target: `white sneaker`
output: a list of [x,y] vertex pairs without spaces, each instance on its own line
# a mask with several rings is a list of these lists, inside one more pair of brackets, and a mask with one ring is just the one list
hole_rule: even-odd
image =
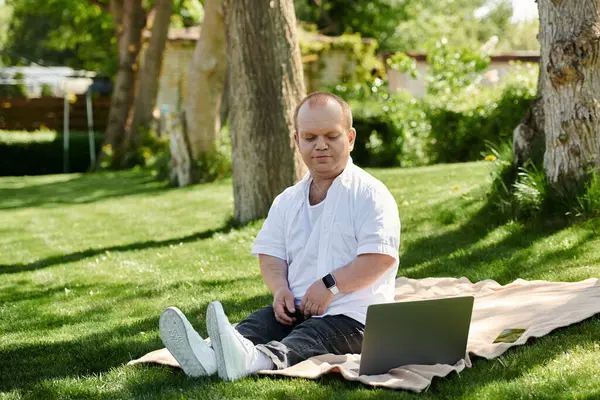
[[239,379],[252,373],[252,369],[253,365],[259,357],[259,352],[251,341],[243,337],[229,322],[220,302],[216,301],[209,304],[207,310],[207,328],[216,357],[218,374],[221,379],[231,381]]
[[178,362],[181,366],[186,375],[193,377],[206,376],[211,375],[217,372],[217,365],[214,350],[202,338],[194,329],[183,313],[177,307],[170,307],[161,313],[159,321],[159,330],[162,341],[165,346]]

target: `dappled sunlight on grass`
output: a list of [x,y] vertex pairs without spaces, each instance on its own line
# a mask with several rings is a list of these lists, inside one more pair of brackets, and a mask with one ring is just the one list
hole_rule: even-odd
[[[316,381],[256,376],[226,384],[215,378],[189,379],[177,369],[153,366],[124,366],[130,360],[162,346],[157,327],[160,311],[174,304],[183,310],[201,335],[207,334],[204,320],[207,303],[221,300],[233,323],[272,300],[261,278],[257,260],[248,253],[262,221],[238,228],[230,223],[234,203],[230,180],[185,188],[168,188],[140,172],[82,174],[0,179],[0,333],[0,391],[6,391],[6,398],[141,398],[164,397],[207,398],[350,398],[415,398],[413,394],[365,387],[332,374]],[[591,221],[569,227],[520,223],[497,219],[486,204],[490,163],[471,163],[407,169],[370,170],[385,183],[397,200],[402,220],[402,241],[400,275],[416,278],[431,276],[465,276],[472,280],[495,279],[504,284],[516,279],[578,280],[600,275],[600,223]],[[567,398],[569,393],[588,398],[600,397],[600,381],[594,377],[600,319],[594,318],[518,347],[491,361],[475,359],[474,368],[437,380],[418,398],[501,398],[526,397],[530,393]]]

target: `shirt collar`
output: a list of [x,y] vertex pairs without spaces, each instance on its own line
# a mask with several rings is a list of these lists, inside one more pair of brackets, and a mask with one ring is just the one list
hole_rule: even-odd
[[[332,185],[333,187],[338,181],[342,184],[346,185],[350,180],[350,179],[354,165],[351,157],[349,157],[348,163],[340,175],[336,177]],[[300,182],[300,191],[299,189],[300,194],[305,194],[306,186],[311,183],[312,178],[309,170],[305,175]]]

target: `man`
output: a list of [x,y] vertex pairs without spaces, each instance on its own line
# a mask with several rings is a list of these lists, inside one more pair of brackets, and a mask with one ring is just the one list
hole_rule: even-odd
[[162,341],[189,376],[199,376],[217,373],[223,380],[235,380],[261,370],[285,368],[313,356],[329,353],[339,354],[360,353],[367,307],[372,303],[393,302],[395,277],[397,272],[400,225],[396,201],[382,183],[352,163],[350,156],[356,135],[349,106],[338,97],[328,93],[318,92],[307,96],[298,106],[295,113],[296,143],[309,172],[299,183],[287,189],[275,199],[262,228],[255,240],[252,253],[258,256],[263,279],[273,295],[273,304],[253,313],[234,328],[229,322],[219,301],[210,303],[207,312],[207,327],[211,344],[205,342],[178,309],[170,307],[161,314],[160,329]]

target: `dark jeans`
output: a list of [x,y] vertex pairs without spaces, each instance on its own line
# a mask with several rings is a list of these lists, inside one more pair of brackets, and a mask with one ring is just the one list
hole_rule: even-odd
[[314,356],[329,353],[342,355],[348,353],[360,353],[364,331],[364,325],[349,317],[342,315],[337,315],[305,319],[296,314],[296,322],[290,326],[283,325],[276,321],[272,306],[267,306],[251,314],[236,326],[237,331],[256,345],[258,349],[271,358],[277,369],[282,369],[293,365]]

